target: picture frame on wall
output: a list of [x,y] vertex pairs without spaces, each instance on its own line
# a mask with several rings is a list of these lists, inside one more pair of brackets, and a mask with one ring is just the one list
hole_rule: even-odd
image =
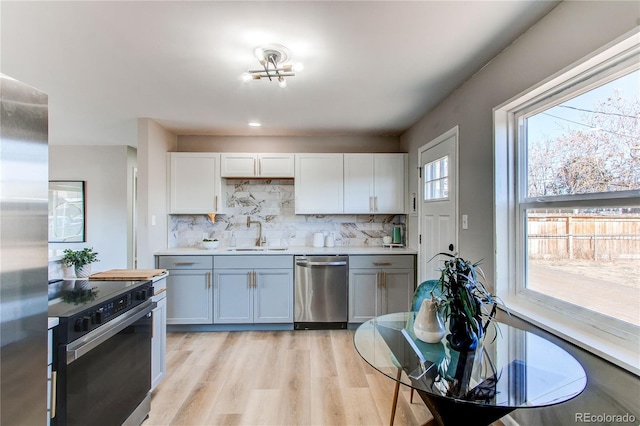
[[49,242],[62,242],[66,243],[73,242],[86,242],[85,199],[85,181],[49,181],[49,186],[48,205],[49,209],[48,220],[48,238]]

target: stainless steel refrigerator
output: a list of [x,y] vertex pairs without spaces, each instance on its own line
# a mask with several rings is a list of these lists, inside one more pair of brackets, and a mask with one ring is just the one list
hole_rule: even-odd
[[0,425],[46,425],[47,383],[47,288],[48,268],[47,225],[48,203],[48,99],[47,95],[7,76],[0,74],[0,334]]

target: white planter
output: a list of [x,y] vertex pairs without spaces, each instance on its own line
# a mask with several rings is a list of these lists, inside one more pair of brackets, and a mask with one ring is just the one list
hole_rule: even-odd
[[91,274],[91,264],[87,264],[83,266],[78,268],[77,266],[75,269],[76,277],[79,278],[88,278]]
[[427,343],[437,343],[441,341],[445,334],[446,330],[442,319],[438,310],[437,304],[431,299],[424,299],[414,322],[414,332],[417,338]]

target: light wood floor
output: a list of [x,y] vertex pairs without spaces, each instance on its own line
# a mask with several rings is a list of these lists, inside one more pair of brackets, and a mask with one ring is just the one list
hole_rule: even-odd
[[[167,425],[388,425],[394,385],[393,381],[377,372],[361,359],[353,346],[353,331],[343,330],[312,331],[168,333],[167,358],[167,374],[152,396],[151,413],[142,426]],[[401,386],[395,425],[420,425],[431,419],[431,414],[417,396],[413,404],[409,404],[409,388]]]

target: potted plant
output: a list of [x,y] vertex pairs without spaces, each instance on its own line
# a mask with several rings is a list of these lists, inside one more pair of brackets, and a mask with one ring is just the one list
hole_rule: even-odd
[[438,253],[449,258],[441,269],[441,274],[438,285],[440,286],[442,293],[439,300],[444,317],[449,320],[449,334],[447,340],[452,348],[459,351],[474,350],[495,316],[498,304],[497,300],[485,287],[483,283],[485,278],[479,262],[473,263],[460,257],[456,254],[444,253]]
[[97,255],[98,253],[93,251],[93,248],[84,248],[84,249],[75,251],[70,249],[65,249],[63,252],[62,264],[66,267],[74,267],[76,275],[76,277],[81,278],[89,277],[91,270],[91,263],[98,262]]

